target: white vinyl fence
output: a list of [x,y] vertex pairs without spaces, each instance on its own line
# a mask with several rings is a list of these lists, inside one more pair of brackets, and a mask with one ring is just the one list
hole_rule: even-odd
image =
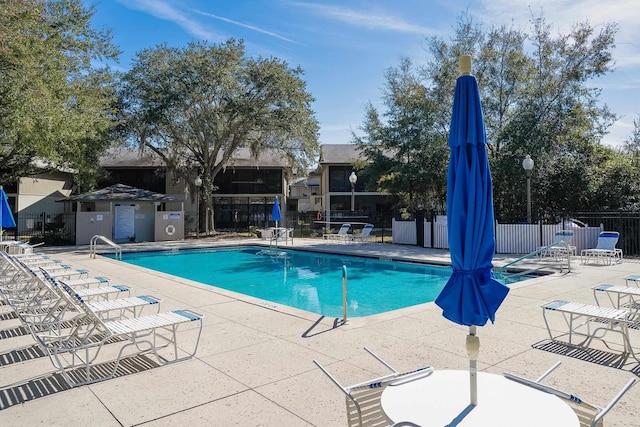
[[[504,224],[496,223],[495,229],[496,237],[496,252],[504,254],[524,254],[532,252],[541,247],[553,243],[556,232],[563,230],[563,224]],[[440,249],[449,249],[447,225],[446,218],[438,217],[437,222],[424,221],[424,246]],[[575,246],[578,254],[583,249],[596,247],[599,233],[604,230],[602,225],[598,227],[569,227],[575,233],[570,245]],[[398,221],[394,219],[392,223],[394,244],[402,244],[417,245],[416,221]]]

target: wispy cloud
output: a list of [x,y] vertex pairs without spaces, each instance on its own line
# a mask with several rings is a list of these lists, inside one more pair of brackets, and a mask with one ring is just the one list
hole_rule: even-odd
[[219,36],[171,5],[169,2],[162,0],[116,0],[121,4],[128,8],[142,11],[158,18],[173,22],[182,28],[188,33],[196,38],[211,41],[216,40]]
[[290,5],[301,8],[305,8],[319,15],[345,23],[354,26],[377,30],[392,31],[417,34],[428,34],[434,32],[430,28],[410,23],[400,18],[385,14],[366,13],[356,10],[342,7],[308,3],[296,2],[288,2]]
[[291,39],[285,37],[273,32],[251,25],[236,21],[220,16],[206,12],[195,9],[192,9],[192,11],[201,15],[215,19],[248,29],[288,42],[298,44],[302,44]]

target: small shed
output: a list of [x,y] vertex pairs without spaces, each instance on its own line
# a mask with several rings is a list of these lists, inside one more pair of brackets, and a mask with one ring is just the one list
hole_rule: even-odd
[[75,205],[76,217],[76,245],[89,244],[93,235],[102,235],[117,243],[152,241],[168,241],[184,239],[184,200],[179,200],[175,197],[166,195],[121,184],[117,184],[99,190],[69,197],[58,201]]

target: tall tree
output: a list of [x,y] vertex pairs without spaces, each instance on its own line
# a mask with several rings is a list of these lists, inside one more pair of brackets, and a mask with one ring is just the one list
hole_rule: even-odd
[[133,62],[131,71],[124,76],[124,97],[131,131],[136,134],[142,146],[157,153],[175,173],[176,177],[191,183],[195,174],[200,174],[203,181],[201,194],[207,207],[211,206],[214,178],[222,170],[232,164],[234,151],[240,147],[247,147],[255,158],[264,150],[276,150],[286,159],[291,167],[304,170],[316,159],[319,152],[318,135],[318,124],[311,109],[313,98],[307,91],[301,68],[291,68],[284,62],[274,58],[247,58],[243,42],[231,39],[219,45],[194,42],[183,48],[173,48],[162,45],[139,52]]
[[526,154],[530,154],[536,162],[533,179],[533,200],[548,211],[591,205],[596,198],[591,180],[598,161],[604,161],[598,148],[602,137],[615,118],[605,105],[599,104],[599,90],[589,84],[591,80],[610,72],[612,51],[617,28],[616,24],[606,24],[597,31],[587,23],[576,24],[567,34],[552,35],[549,26],[542,17],[533,19],[531,32],[502,26],[485,29],[463,13],[449,42],[435,36],[428,41],[430,60],[425,67],[425,78],[434,86],[429,93],[437,97],[437,105],[445,105],[442,115],[448,120],[454,83],[457,76],[457,59],[463,52],[473,56],[473,73],[478,79],[487,130],[488,146],[493,177],[496,212],[510,216],[524,214],[526,210],[525,179],[521,163]]
[[361,128],[363,135],[354,135],[354,142],[358,144],[362,152],[369,161],[363,172],[375,186],[372,190],[399,196],[399,207],[414,211],[420,209],[443,209],[446,196],[446,188],[442,183],[446,178],[448,151],[445,131],[437,125],[437,109],[434,104],[433,98],[428,96],[426,87],[421,83],[420,78],[409,59],[404,58],[398,67],[390,68],[386,73],[386,84],[383,97],[386,110],[382,115],[371,105],[367,108],[365,122]]
[[90,28],[90,21],[95,11],[93,7],[86,8],[80,0],[0,0],[0,182],[14,181],[19,177],[38,173],[47,168],[70,168],[76,170],[75,180],[86,187],[92,186],[99,171],[97,159],[109,143],[108,133],[114,123],[114,108],[115,98],[112,75],[108,67],[98,67],[91,61],[107,59],[116,60],[120,52],[112,45],[110,32]]

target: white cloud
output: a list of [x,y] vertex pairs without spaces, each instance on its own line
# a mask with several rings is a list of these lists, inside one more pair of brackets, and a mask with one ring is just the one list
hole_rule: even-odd
[[126,7],[144,12],[161,19],[173,22],[182,28],[188,33],[198,39],[213,41],[219,37],[216,34],[203,26],[198,22],[190,18],[167,2],[162,0],[119,0],[117,1]]
[[296,7],[305,8],[325,17],[337,20],[350,25],[376,30],[394,31],[398,32],[420,34],[432,34],[433,30],[430,28],[410,23],[400,18],[392,16],[387,12],[378,14],[372,13],[366,13],[356,10],[342,7],[298,2],[290,2],[289,4]]
[[283,40],[288,42],[298,44],[302,44],[290,39],[285,37],[278,34],[252,25],[246,24],[223,17],[203,11],[191,9],[196,13],[225,22],[229,23],[261,33],[267,35]]

